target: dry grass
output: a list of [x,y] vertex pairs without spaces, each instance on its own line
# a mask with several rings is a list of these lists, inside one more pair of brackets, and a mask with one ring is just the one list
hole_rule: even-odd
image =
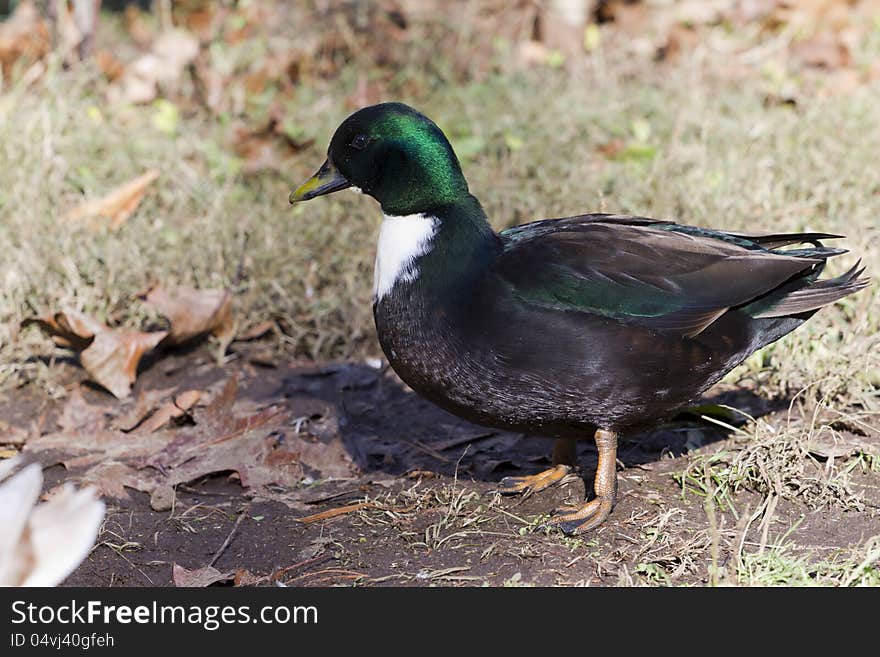
[[[29,354],[48,352],[47,343],[32,332],[16,336],[17,322],[32,313],[69,304],[121,324],[139,324],[145,320],[131,296],[155,278],[212,287],[227,284],[240,257],[243,234],[249,235],[244,282],[238,292],[238,313],[251,320],[278,317],[286,331],[278,339],[291,353],[322,357],[375,352],[369,308],[372,257],[378,213],[372,200],[341,194],[291,209],[285,201],[288,189],[317,166],[334,125],[345,116],[343,87],[317,110],[313,101],[285,109],[316,146],[297,156],[281,174],[247,178],[225,139],[224,127],[197,116],[184,117],[171,135],[153,125],[157,107],[105,106],[100,99],[101,83],[81,68],[74,72],[52,71],[33,88],[14,88],[0,99],[0,140],[4,161],[17,163],[0,171],[0,247],[6,255],[0,269],[0,332],[3,381],[33,378],[35,366],[22,363]],[[877,94],[865,89],[851,97],[817,100],[799,109],[763,106],[763,87],[736,86],[682,67],[669,73],[664,80],[628,80],[608,69],[585,71],[575,84],[559,72],[494,79],[407,99],[435,117],[458,145],[470,183],[498,228],[537,218],[606,210],[673,218],[681,222],[751,231],[820,230],[848,235],[842,243],[874,270],[878,261],[879,194],[865,174],[880,144]],[[877,286],[820,313],[804,328],[752,359],[737,375],[753,379],[762,391],[791,394],[811,384],[807,397],[852,400],[868,411],[877,410],[876,392],[880,379]],[[59,216],[84,198],[93,198],[153,167],[163,175],[134,216],[117,232],[66,225]],[[656,155],[609,160],[596,150],[614,139],[632,140],[637,132]],[[844,257],[830,263],[829,273],[841,272],[853,259]]]

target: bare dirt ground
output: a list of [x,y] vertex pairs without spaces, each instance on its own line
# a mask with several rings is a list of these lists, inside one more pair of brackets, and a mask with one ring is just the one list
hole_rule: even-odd
[[[120,402],[86,382],[79,367],[63,365],[71,394],[61,403],[40,398],[33,390],[7,392],[0,406],[0,422],[30,432],[24,450],[46,465],[46,490],[67,479],[98,484],[108,502],[108,514],[95,548],[66,584],[92,586],[200,584],[375,585],[558,585],[792,583],[866,577],[872,569],[835,571],[835,563],[854,563],[853,558],[880,529],[880,492],[876,474],[862,464],[850,468],[845,489],[857,502],[811,503],[805,491],[795,498],[743,489],[721,493],[712,489],[712,470],[699,464],[729,462],[750,438],[695,418],[682,417],[649,433],[625,438],[619,455],[620,501],[610,519],[594,533],[572,538],[542,525],[556,504],[584,497],[584,482],[576,476],[562,486],[525,498],[503,497],[493,491],[502,476],[533,473],[548,466],[551,441],[477,427],[446,413],[409,391],[391,372],[358,363],[268,365],[257,346],[244,345],[221,368],[205,347],[166,355],[141,372],[134,401]],[[113,431],[114,439],[143,444],[164,435],[159,454],[192,439],[198,448],[172,467],[138,464],[142,480],[107,467],[115,458],[88,439],[139,415],[152,390],[168,396],[191,389],[205,391],[205,402],[157,433]],[[234,442],[255,432],[220,431],[210,409],[225,397],[235,417],[249,417],[262,445],[270,444],[278,464],[297,462],[302,485],[259,484],[248,463],[202,476],[178,477],[170,500],[128,486],[149,490],[160,476],[168,481],[223,442]],[[786,423],[787,400],[766,400],[746,389],[713,389],[710,402],[732,405],[772,425]],[[590,441],[578,447],[584,476],[591,482],[596,457]],[[299,519],[353,505],[349,512],[304,523]],[[811,458],[818,476],[835,465],[832,458]],[[66,435],[64,449],[53,449],[51,435]],[[80,447],[71,447],[70,432],[83,436]],[[283,419],[258,426],[267,415]],[[230,397],[229,380],[238,382]]]

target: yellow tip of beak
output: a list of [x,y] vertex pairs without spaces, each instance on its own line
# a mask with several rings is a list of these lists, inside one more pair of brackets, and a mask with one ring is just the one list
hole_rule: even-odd
[[318,196],[331,193],[351,186],[347,179],[339,173],[337,169],[326,160],[319,170],[310,178],[289,194],[289,201],[291,204],[312,199]]

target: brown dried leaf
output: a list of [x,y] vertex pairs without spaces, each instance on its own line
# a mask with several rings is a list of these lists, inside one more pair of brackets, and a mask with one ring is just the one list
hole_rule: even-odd
[[337,433],[325,440],[315,439],[309,442],[292,433],[288,413],[279,407],[269,407],[240,417],[235,411],[237,381],[232,377],[210,404],[195,416],[196,426],[185,431],[178,431],[175,439],[145,464],[167,473],[166,485],[172,486],[194,480],[206,475],[221,472],[236,472],[243,486],[264,494],[271,483],[291,488],[299,484],[307,472],[318,472],[322,476],[350,476],[355,469]]
[[259,576],[252,573],[246,569],[237,569],[234,574],[234,586],[238,587],[241,586],[252,586],[266,581],[271,576]]
[[139,8],[136,3],[128,3],[125,8],[124,17],[124,24],[128,35],[134,43],[143,48],[149,47],[153,42],[155,38],[155,32],[154,23],[146,18],[144,11]]
[[166,331],[145,333],[140,331],[125,329],[107,330],[97,335],[91,345],[80,354],[80,361],[83,367],[95,381],[108,390],[116,397],[120,399],[128,397],[137,375],[137,367],[143,355],[157,346],[167,335]]
[[277,170],[286,158],[310,146],[314,140],[298,141],[285,132],[282,119],[283,115],[280,109],[272,109],[268,120],[262,126],[255,128],[243,125],[236,126],[233,137],[233,147],[237,155],[244,160],[243,173],[251,175],[270,170]]
[[345,506],[333,508],[325,511],[316,513],[308,516],[296,519],[298,523],[307,524],[323,521],[354,512],[362,509],[371,508],[377,508],[376,504],[372,502],[361,502]]
[[168,510],[173,502],[175,486],[215,473],[234,473],[244,487],[265,498],[276,499],[293,508],[302,508],[299,500],[286,498],[273,484],[292,489],[299,485],[305,476],[350,477],[356,470],[332,422],[312,420],[301,434],[293,427],[285,410],[277,407],[261,408],[249,400],[236,401],[237,382],[231,378],[207,407],[197,403],[208,394],[193,389],[176,396],[177,409],[191,409],[196,424],[190,427],[147,432],[154,427],[142,425],[136,433],[96,429],[67,431],[32,436],[25,442],[23,451],[49,465],[60,462],[68,469],[77,471],[81,480],[94,484],[107,496],[126,498],[128,487],[151,494],[151,505],[156,509]]
[[13,65],[21,59],[29,61],[37,61],[49,52],[51,44],[48,26],[41,16],[35,2],[31,0],[22,0],[17,6],[13,14],[0,24],[0,71],[7,80]]
[[109,219],[111,229],[118,229],[140,204],[148,188],[159,176],[159,170],[151,169],[140,176],[116,188],[100,199],[88,201],[74,208],[63,216],[66,221],[74,222],[101,217]]
[[633,36],[644,35],[650,31],[651,12],[646,3],[633,3],[626,0],[610,0],[600,4],[596,10],[598,22],[614,22],[616,26],[623,34]]
[[397,508],[379,504],[374,502],[367,501],[334,508],[304,517],[296,519],[298,523],[307,524],[323,521],[364,509],[377,509],[389,512],[398,513],[406,513],[415,509],[417,505],[412,505]]
[[138,103],[147,103],[152,101],[159,95],[160,85],[163,90],[176,87],[187,68],[198,56],[199,48],[198,40],[185,30],[176,29],[163,32],[153,41],[152,50],[131,62],[117,81],[108,89],[108,95],[111,102]]
[[91,378],[118,398],[127,397],[136,378],[137,367],[143,355],[158,345],[168,333],[164,331],[146,333],[129,329],[113,329],[82,313],[66,310],[49,316],[25,319],[22,325],[36,324],[52,335],[57,343],[78,351],[81,364]]
[[201,397],[201,392],[197,390],[189,390],[180,394],[172,401],[167,402],[160,407],[139,427],[139,431],[150,433],[154,432],[160,429],[173,419],[184,416],[198,401]]
[[574,57],[580,54],[584,48],[584,30],[586,26],[587,13],[585,11],[579,15],[575,12],[561,13],[552,5],[543,5],[538,9],[539,17],[538,24],[540,28],[539,38],[542,44],[554,51],[559,51],[567,57]]
[[83,483],[91,485],[97,489],[100,496],[121,499],[130,499],[126,489],[127,488],[144,492],[149,492],[156,487],[158,474],[146,469],[140,470],[119,461],[102,461],[91,468],[80,478]]
[[106,329],[105,325],[92,317],[71,309],[63,309],[62,311],[40,317],[26,319],[21,323],[22,328],[32,324],[36,325],[49,334],[57,345],[79,351],[83,350],[91,344],[96,334]]
[[228,342],[234,336],[235,324],[232,315],[232,295],[229,289],[198,289],[182,286],[167,290],[160,286],[154,286],[145,293],[145,303],[153,308],[170,320],[170,329],[166,343],[173,345],[181,344],[206,333],[211,333],[223,342]]
[[103,430],[106,425],[108,415],[111,409],[107,406],[88,403],[83,396],[81,386],[77,385],[71,390],[57,423],[61,431],[70,432],[95,432]]
[[166,432],[135,435],[117,431],[103,430],[105,431],[77,431],[73,432],[61,431],[30,437],[26,443],[23,451],[38,457],[54,458],[51,463],[62,463],[67,469],[89,467],[101,462],[117,461],[129,463],[138,467],[143,466],[145,460],[164,449],[172,440],[172,435]]
[[610,141],[598,145],[597,149],[601,154],[610,159],[613,159],[622,153],[626,146],[626,144],[621,138],[615,138]]
[[852,57],[846,44],[834,34],[825,33],[797,43],[792,46],[792,53],[804,66],[828,69],[835,69],[849,66],[852,61]]
[[177,407],[183,411],[187,411],[193,407],[201,398],[203,393],[198,390],[188,390],[176,396],[174,402]]
[[292,486],[299,482],[303,475],[302,467],[293,459],[278,458],[278,452],[287,452],[279,444],[275,432],[288,416],[283,409],[272,407],[245,417],[237,417],[225,403],[226,395],[221,395],[197,418],[198,424],[193,430],[182,433],[163,450],[147,461],[147,465],[168,472],[167,485],[185,483],[209,474],[232,471],[238,473],[242,486],[260,488],[273,483]]
[[60,462],[67,470],[86,469],[80,476],[81,481],[95,485],[103,495],[123,499],[128,499],[126,487],[149,493],[157,486],[161,478],[160,473],[150,469],[141,469],[139,461],[159,451],[169,443],[171,436],[160,434],[133,435],[117,431],[62,431],[29,437],[22,451],[39,459],[46,466]]
[[125,68],[121,61],[116,58],[113,53],[105,49],[96,51],[94,59],[97,65],[107,79],[112,82],[120,78],[124,72]]
[[235,337],[235,341],[247,341],[256,340],[264,336],[275,328],[276,324],[273,320],[266,320],[268,321],[261,322],[242,332],[238,333]]
[[136,428],[151,414],[156,410],[162,400],[170,396],[173,392],[174,388],[169,387],[162,389],[142,390],[139,394],[133,406],[126,412],[115,419],[112,424],[112,428],[126,432],[130,432]]
[[234,577],[236,573],[222,573],[211,566],[207,566],[199,569],[189,570],[175,563],[174,562],[172,570],[173,581],[176,587],[206,587],[221,582],[231,581]]

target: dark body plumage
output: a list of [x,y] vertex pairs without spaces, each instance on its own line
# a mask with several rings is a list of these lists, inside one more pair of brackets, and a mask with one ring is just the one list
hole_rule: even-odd
[[404,104],[386,103],[361,109],[342,123],[332,138],[326,161],[314,176],[291,193],[290,202],[299,202],[353,186],[378,200],[385,216],[377,257],[374,314],[379,341],[394,370],[412,388],[446,410],[480,424],[557,438],[551,469],[534,475],[504,478],[499,484],[503,493],[539,491],[563,480],[575,463],[574,438],[593,436],[599,453],[592,499],[580,506],[566,508],[551,521],[576,534],[596,528],[612,511],[617,497],[616,455],[618,434],[666,418],[689,403],[755,351],[791,332],[820,308],[868,285],[857,265],[837,278],[818,280],[827,258],[845,252],[823,246],[820,240],[838,236],[815,233],[748,236],[645,218],[598,214],[534,222],[495,234],[478,200],[471,194],[451,145],[434,122]]
[[[834,236],[816,234],[748,237],[642,218],[594,214],[532,223],[495,234],[468,218],[473,212],[465,208],[438,208],[441,221],[431,250],[412,263],[419,276],[399,283],[374,306],[377,335],[393,368],[408,385],[441,407],[477,423],[550,436],[584,435],[589,426],[623,430],[665,418],[690,402],[755,351],[799,327],[818,307],[864,286],[854,270],[823,285],[815,282],[828,256],[843,252],[819,246],[817,239]],[[765,248],[807,241],[818,245],[788,255]],[[787,312],[784,302],[805,296]],[[452,259],[462,265],[449,272]]]

